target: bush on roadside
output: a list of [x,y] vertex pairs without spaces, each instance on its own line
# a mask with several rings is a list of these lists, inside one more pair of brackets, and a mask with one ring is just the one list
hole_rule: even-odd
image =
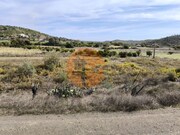
[[152,97],[145,95],[136,96],[132,96],[127,94],[119,95],[113,94],[108,95],[98,96],[93,99],[91,104],[94,108],[93,109],[97,111],[107,112],[112,111],[125,111],[130,112],[142,109],[152,109],[157,107],[159,105],[157,105]]
[[61,98],[76,97],[81,97],[82,95],[82,91],[78,88],[72,86],[68,84],[62,84],[61,86],[54,88],[56,89],[50,89],[52,90],[48,91],[48,95],[53,95],[58,97]]
[[178,91],[172,91],[174,92],[169,92],[161,94],[158,98],[157,98],[159,103],[164,106],[169,106],[176,105],[180,104],[180,92]]

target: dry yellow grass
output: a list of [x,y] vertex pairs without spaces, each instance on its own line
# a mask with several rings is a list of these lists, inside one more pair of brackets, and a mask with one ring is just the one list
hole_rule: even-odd
[[43,52],[41,50],[33,49],[30,50],[21,48],[16,48],[4,47],[0,47],[0,56],[10,57],[13,56],[32,56],[37,54],[41,54]]

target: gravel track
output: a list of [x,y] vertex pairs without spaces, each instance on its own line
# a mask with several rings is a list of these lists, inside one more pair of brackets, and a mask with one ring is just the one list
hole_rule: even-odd
[[180,108],[167,108],[165,109],[151,110],[135,112],[131,113],[124,113],[120,112],[116,113],[84,113],[80,114],[62,115],[39,115],[35,116],[31,115],[17,116],[0,116],[0,135],[180,135]]

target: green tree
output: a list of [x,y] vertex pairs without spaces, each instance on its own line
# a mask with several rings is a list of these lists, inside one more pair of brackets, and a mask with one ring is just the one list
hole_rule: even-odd
[[28,39],[16,38],[17,39],[12,39],[11,41],[11,45],[9,46],[16,47],[22,47],[27,45],[31,45],[30,41]]

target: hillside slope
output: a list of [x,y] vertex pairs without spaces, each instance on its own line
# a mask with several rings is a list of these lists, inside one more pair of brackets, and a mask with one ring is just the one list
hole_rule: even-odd
[[153,40],[142,42],[145,44],[150,45],[150,46],[154,44],[158,44],[160,46],[172,46],[170,47],[175,46],[180,46],[180,35],[172,35],[174,36],[169,36],[164,38]]
[[26,35],[32,40],[36,40],[45,39],[51,36],[48,35],[34,30],[33,30],[25,28],[18,27],[14,26],[6,26],[0,25],[0,39],[3,40],[9,40],[10,38],[17,37],[22,34]]
[[[76,41],[80,42],[81,41],[69,39],[61,37],[57,38],[58,37],[49,36],[51,35],[46,34],[33,30],[25,28],[13,26],[8,26],[0,25],[0,40],[10,40],[12,38],[17,37],[22,34],[27,35],[31,41],[40,41],[49,39],[51,37],[57,40],[58,39],[60,41],[68,41],[73,42],[71,41]],[[145,40],[141,40],[137,41],[133,40],[121,40],[107,41],[103,43],[124,43],[137,45],[139,44],[147,46],[154,46],[152,45],[157,44],[162,47],[165,46],[169,46],[171,47],[176,46],[180,46],[180,35],[172,35],[174,36],[170,36],[163,38],[159,39]]]

